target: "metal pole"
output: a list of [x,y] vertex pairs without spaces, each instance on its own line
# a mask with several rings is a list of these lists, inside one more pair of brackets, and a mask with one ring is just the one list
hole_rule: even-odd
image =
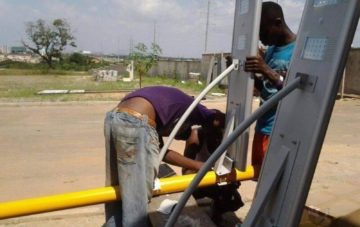
[[346,71],[346,67],[345,66],[343,73],[342,81],[341,86],[341,99],[342,101],[344,97],[345,85]]
[[154,21],[154,28],[153,41],[154,46],[156,43],[156,21]]
[[208,52],[207,51],[207,47],[208,35],[209,19],[210,4],[210,0],[208,0],[207,13],[206,27],[205,34],[205,42],[204,53]]

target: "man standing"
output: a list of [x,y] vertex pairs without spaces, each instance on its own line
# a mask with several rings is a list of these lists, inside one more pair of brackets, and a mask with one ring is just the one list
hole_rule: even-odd
[[[260,40],[264,45],[268,47],[265,53],[260,52],[257,56],[251,56],[246,58],[245,67],[245,71],[255,73],[255,87],[260,94],[260,106],[269,99],[282,88],[284,79],[288,70],[292,54],[294,49],[296,36],[289,28],[286,24],[281,6],[274,2],[263,2],[262,9],[260,27]],[[259,118],[255,128],[255,132],[252,149],[252,165],[261,167],[263,161],[268,147],[270,134],[275,120],[276,106]],[[260,173],[258,168],[255,172],[256,176]]]

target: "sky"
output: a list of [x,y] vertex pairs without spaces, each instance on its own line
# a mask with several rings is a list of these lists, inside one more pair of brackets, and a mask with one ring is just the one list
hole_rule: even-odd
[[[78,48],[67,49],[67,51],[79,51],[83,50],[108,54],[128,54],[131,47],[140,42],[150,45],[154,40],[161,47],[163,56],[176,57],[187,57],[200,58],[205,49],[205,33],[207,21],[207,14],[208,0],[0,0],[0,46],[21,46],[21,40],[26,40],[25,27],[26,22],[34,21],[41,19],[50,22],[58,18],[66,19],[70,25]],[[233,26],[235,0],[210,0],[207,42],[206,53],[223,52],[231,52]],[[293,31],[297,32],[300,21],[305,0],[277,0],[283,8],[286,22]],[[360,47],[359,26],[352,46]]]

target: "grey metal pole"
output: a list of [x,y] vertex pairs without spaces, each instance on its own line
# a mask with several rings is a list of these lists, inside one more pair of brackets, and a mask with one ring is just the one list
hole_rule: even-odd
[[341,85],[341,100],[343,100],[344,96],[345,87],[346,75],[346,68],[345,66],[343,73],[343,75]]
[[205,40],[204,53],[208,52],[207,51],[208,34],[209,20],[210,3],[210,0],[208,0],[207,13],[206,27],[205,34]]
[[227,137],[214,152],[205,163],[196,175],[192,181],[189,186],[184,192],[174,209],[169,218],[165,226],[166,227],[170,227],[174,226],[177,219],[181,211],[185,205],[187,201],[195,189],[209,169],[210,169],[225,150],[235,141],[238,136],[242,133],[254,122],[260,117],[276,105],[279,101],[285,97],[291,92],[297,88],[298,88],[303,77],[299,76],[291,82],[270,99],[268,100],[251,115],[235,128],[234,132]]
[[153,38],[153,43],[155,46],[156,42],[156,20],[154,21],[154,25]]

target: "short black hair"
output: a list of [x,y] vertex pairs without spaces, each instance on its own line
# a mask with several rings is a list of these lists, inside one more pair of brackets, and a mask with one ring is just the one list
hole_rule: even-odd
[[214,128],[214,121],[216,121],[220,124],[215,128],[220,128],[224,129],[225,125],[225,120],[226,116],[225,113],[224,113],[217,109],[212,109],[214,112],[206,121],[205,125],[201,125],[204,127],[210,128]]
[[269,1],[267,2],[263,2],[262,5],[262,14],[261,12],[262,17],[264,17],[268,19],[273,19],[280,18],[283,20],[284,20],[284,16],[282,8],[280,5],[274,2]]
[[225,126],[225,122],[226,114],[216,109],[212,109],[214,110],[214,114],[210,115],[212,116],[208,118],[208,121],[206,125],[202,126],[201,134],[197,135],[199,136],[200,143],[205,143],[208,151],[211,153],[220,145],[223,137],[223,134]]

